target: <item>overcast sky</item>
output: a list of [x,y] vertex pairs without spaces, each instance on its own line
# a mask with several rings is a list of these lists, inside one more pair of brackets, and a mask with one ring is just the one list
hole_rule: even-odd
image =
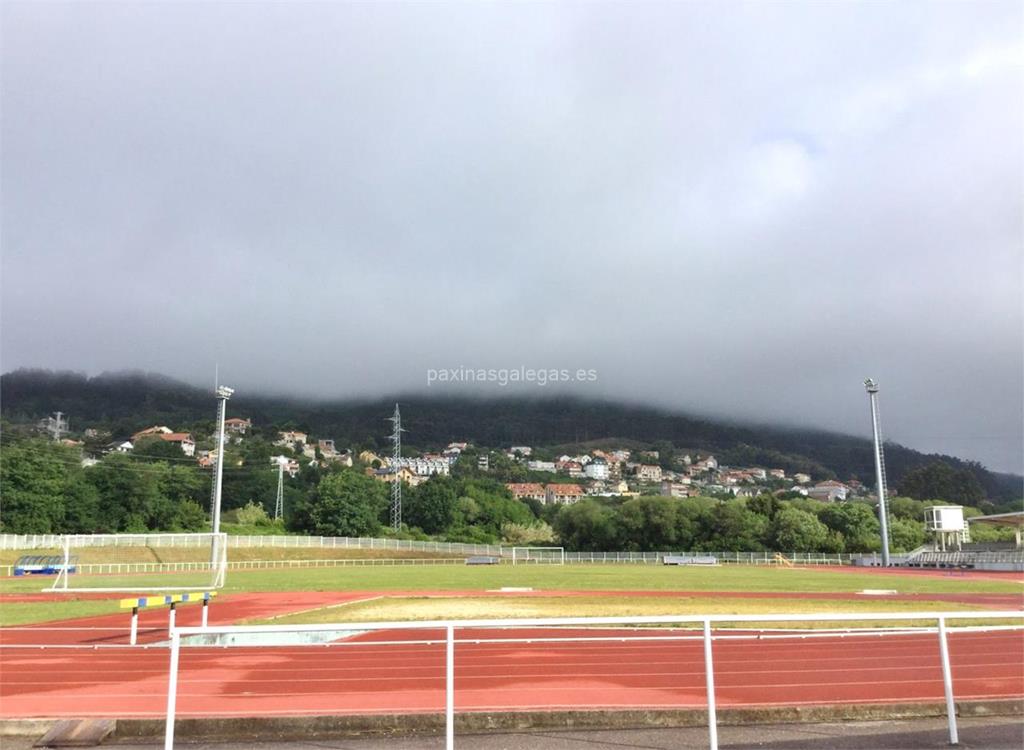
[[[222,380],[240,389],[340,397],[426,390],[430,368],[593,368],[597,379],[557,386],[577,395],[621,398],[701,413],[803,424],[870,435],[864,376],[878,378],[886,435],[909,446],[981,460],[994,469],[1021,471],[1024,376],[1022,319],[1024,11],[1020,2],[710,3],[27,3],[2,3],[2,368],[144,369],[207,384],[219,362]],[[510,387],[433,384],[431,393],[509,393]],[[530,395],[554,392],[554,386],[529,385]]]

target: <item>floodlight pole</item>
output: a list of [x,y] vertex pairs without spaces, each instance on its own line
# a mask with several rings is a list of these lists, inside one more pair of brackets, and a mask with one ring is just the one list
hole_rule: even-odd
[[865,388],[869,396],[872,420],[878,503],[878,510],[880,525],[882,548],[882,567],[889,567],[889,542],[888,538],[884,457],[877,402],[878,386],[877,382],[869,378],[864,381]]
[[216,390],[216,396],[218,400],[218,432],[217,461],[214,484],[213,499],[211,511],[212,519],[212,530],[215,535],[220,533],[220,524],[223,468],[225,451],[225,425],[226,403],[233,393],[233,389],[223,386],[218,386]]
[[283,503],[283,477],[286,460],[279,456],[277,460],[279,472],[277,493],[275,503],[274,520],[282,519],[284,514]]

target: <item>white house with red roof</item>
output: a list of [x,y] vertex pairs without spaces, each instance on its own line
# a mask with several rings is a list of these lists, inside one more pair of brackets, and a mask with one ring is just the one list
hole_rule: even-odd
[[548,484],[545,489],[545,504],[576,504],[585,494],[583,488],[577,484]]

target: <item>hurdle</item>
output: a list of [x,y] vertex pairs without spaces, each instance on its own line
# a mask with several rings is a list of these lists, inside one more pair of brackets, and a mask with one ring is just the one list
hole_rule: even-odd
[[198,601],[202,601],[201,627],[206,628],[208,624],[208,609],[211,599],[218,594],[214,591],[205,591],[170,595],[139,597],[135,598],[121,599],[119,605],[120,609],[131,609],[130,645],[134,646],[137,642],[138,622],[139,610],[151,607],[169,606],[168,634],[172,632],[175,626],[177,605]]

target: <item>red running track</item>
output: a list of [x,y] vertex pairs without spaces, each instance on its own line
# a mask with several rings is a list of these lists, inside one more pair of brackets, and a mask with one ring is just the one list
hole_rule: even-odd
[[[443,710],[444,666],[443,634],[423,630],[357,636],[343,645],[242,648],[191,647],[182,650],[177,707],[180,716],[232,716],[415,712]],[[702,707],[705,699],[702,641],[639,641],[630,636],[655,634],[650,630],[558,631],[558,635],[621,636],[621,640],[594,642],[477,643],[467,639],[551,637],[553,631],[470,631],[456,633],[456,710],[496,710]],[[714,641],[716,692],[720,707],[875,702],[940,701],[943,696],[937,635],[929,634]],[[102,647],[94,649],[3,648],[0,717],[164,716],[169,652],[163,648]],[[951,634],[950,647],[956,700],[1024,697],[1024,641],[1019,630]],[[382,638],[407,641],[391,645],[380,642]],[[434,643],[411,642],[435,637]]]

